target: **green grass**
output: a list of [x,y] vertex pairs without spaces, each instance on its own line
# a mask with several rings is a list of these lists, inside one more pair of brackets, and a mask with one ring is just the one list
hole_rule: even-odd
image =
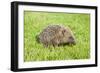
[[[45,61],[50,60],[65,60],[82,59],[86,59],[90,58],[90,15],[88,14],[80,14],[64,13],[57,13],[41,12],[37,12],[25,11],[24,14],[24,60],[25,62],[32,61],[42,61],[47,60]],[[73,33],[74,33],[75,37],[77,42],[76,45],[72,46],[67,45],[65,46],[55,47],[57,48],[51,47],[45,48],[43,45],[37,42],[35,36],[36,38],[36,35],[40,33],[45,27],[49,25],[50,24],[64,24],[62,25],[67,26],[71,28]]]

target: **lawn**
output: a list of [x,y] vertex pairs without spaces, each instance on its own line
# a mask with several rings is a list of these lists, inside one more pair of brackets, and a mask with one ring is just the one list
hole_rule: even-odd
[[[90,15],[88,14],[67,13],[58,13],[42,12],[36,12],[28,11],[24,11],[24,60],[25,62],[36,61],[40,61],[57,60],[66,60],[83,59],[89,59],[90,57]],[[37,42],[35,36],[36,38],[36,35],[40,33],[43,29],[49,25],[50,24],[61,24],[65,26],[65,27],[67,26],[71,28],[72,32],[73,32],[76,39],[76,45],[70,46],[69,45],[56,47],[55,48],[51,46],[51,47],[46,48],[41,44]]]

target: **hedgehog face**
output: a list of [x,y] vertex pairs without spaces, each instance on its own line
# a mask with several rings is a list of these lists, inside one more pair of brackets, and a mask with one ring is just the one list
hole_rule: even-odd
[[72,44],[76,44],[75,38],[74,37],[70,29],[63,29],[62,32],[63,38],[62,39],[62,43]]

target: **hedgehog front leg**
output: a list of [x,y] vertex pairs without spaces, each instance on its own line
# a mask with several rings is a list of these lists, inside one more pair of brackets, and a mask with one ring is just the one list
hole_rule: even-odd
[[53,47],[58,47],[58,41],[56,40],[52,40],[52,43]]

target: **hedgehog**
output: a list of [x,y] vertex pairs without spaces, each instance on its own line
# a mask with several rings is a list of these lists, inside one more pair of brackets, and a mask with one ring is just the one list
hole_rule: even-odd
[[44,28],[42,32],[39,32],[41,33],[36,36],[36,40],[40,43],[41,43],[46,47],[51,46],[55,46],[53,47],[63,45],[73,44],[76,44],[76,41],[74,36],[70,28],[69,27],[65,27],[62,25],[51,25],[47,26],[46,28]]

